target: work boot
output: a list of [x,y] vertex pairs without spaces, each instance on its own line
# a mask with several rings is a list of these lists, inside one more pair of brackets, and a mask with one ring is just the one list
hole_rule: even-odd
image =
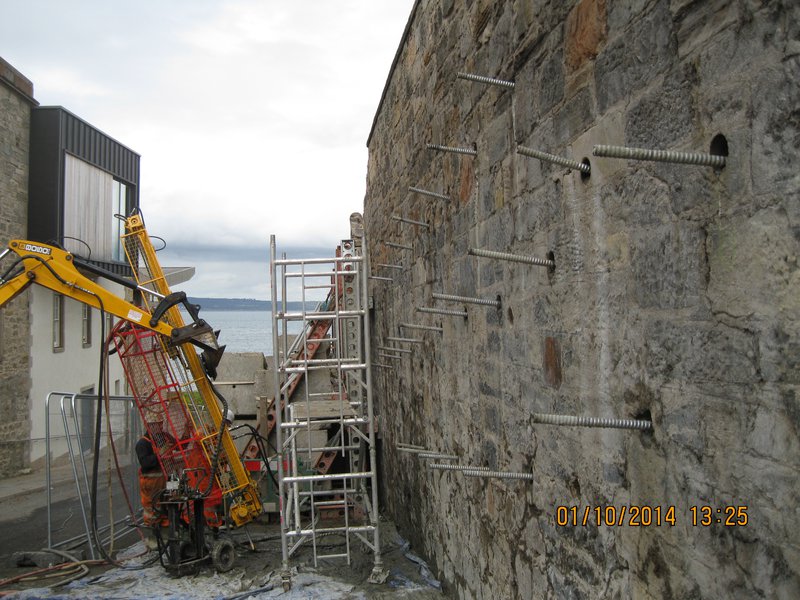
[[144,527],[144,539],[146,548],[151,551],[158,549],[158,542],[154,530],[150,527]]

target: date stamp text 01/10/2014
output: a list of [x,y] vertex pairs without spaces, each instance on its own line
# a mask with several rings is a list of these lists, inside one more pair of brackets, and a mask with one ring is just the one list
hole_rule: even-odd
[[748,506],[744,505],[715,507],[707,505],[691,505],[683,514],[673,505],[659,506],[639,505],[605,506],[588,506],[583,507],[560,505],[556,507],[556,526],[623,526],[638,527],[661,526],[675,526],[683,516],[693,526],[709,527],[713,525],[733,527],[739,527],[748,525]]

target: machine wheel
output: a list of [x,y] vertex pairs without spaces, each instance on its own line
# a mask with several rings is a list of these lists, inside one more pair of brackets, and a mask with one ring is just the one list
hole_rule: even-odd
[[236,556],[234,544],[231,540],[223,538],[216,540],[213,544],[211,552],[211,557],[212,563],[217,572],[223,573],[228,571],[233,568]]

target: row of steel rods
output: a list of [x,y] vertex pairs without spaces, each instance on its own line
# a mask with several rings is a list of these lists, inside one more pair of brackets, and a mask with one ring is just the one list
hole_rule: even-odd
[[[686,164],[724,168],[726,161],[724,155],[606,145],[594,145],[592,155],[598,157]],[[429,449],[423,446],[397,442],[396,447],[398,451],[429,460],[428,467],[434,470],[460,472],[463,476],[532,481],[534,474],[494,470],[487,467],[450,463],[460,458],[456,455]],[[556,414],[532,413],[533,423],[555,426],[587,427],[647,431],[653,430],[652,421],[644,419],[625,419]],[[583,178],[591,176],[591,164],[587,157],[579,161],[518,144],[516,154],[558,165],[567,169],[578,171]],[[543,267],[553,272],[556,266],[552,253],[545,258],[471,247],[467,250],[469,255],[488,259],[501,260]],[[403,355],[414,355],[413,351],[398,344],[424,344],[424,339],[401,336],[386,336],[385,341],[395,345],[378,347],[382,352],[379,356],[393,360],[401,360]],[[431,295],[434,300],[491,307],[499,310],[502,306],[502,298],[484,298],[435,292]],[[512,81],[459,72],[456,78],[507,89],[513,93],[516,84]],[[465,319],[469,316],[467,309],[450,309],[431,306],[416,306],[416,312]],[[478,157],[476,145],[469,147],[450,146],[428,143],[425,148],[433,151]],[[448,194],[409,185],[408,192],[449,203],[452,198]],[[402,322],[398,325],[400,330],[443,333],[444,327],[417,323]],[[430,230],[430,223],[392,213],[391,220]],[[413,246],[409,244],[385,241],[386,247],[413,252]],[[379,267],[395,271],[403,271],[402,264],[378,263]],[[376,281],[393,282],[393,277],[374,275],[369,278]],[[394,370],[393,364],[375,363],[380,368]]]

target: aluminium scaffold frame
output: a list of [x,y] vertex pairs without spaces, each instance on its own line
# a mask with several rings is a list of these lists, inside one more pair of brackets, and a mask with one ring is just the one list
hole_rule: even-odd
[[[357,539],[375,554],[370,582],[383,582],[388,574],[382,563],[378,519],[378,490],[375,424],[372,393],[368,304],[368,282],[369,264],[362,228],[354,227],[354,238],[342,241],[335,258],[277,259],[275,235],[270,238],[270,259],[274,368],[275,423],[282,558],[282,579],[285,590],[291,586],[289,560],[296,550],[308,542],[312,547],[314,566],[321,559],[344,559],[351,564],[351,538]],[[330,320],[330,337],[324,340],[328,356],[317,356],[304,349],[321,340],[308,337],[314,324]],[[330,373],[331,391],[313,392],[308,374],[319,369]],[[343,551],[322,555],[319,540],[324,536],[344,537]],[[340,458],[330,472],[323,472],[311,454],[337,452]],[[290,281],[297,283],[302,296],[300,311],[290,311],[286,295]],[[309,289],[330,289],[327,300],[309,311],[306,294]],[[300,397],[283,403],[286,392],[299,376],[302,380]],[[339,518],[334,524],[321,526],[320,519],[324,510],[334,510]],[[293,344],[288,336],[288,323],[298,321],[304,325]],[[327,430],[328,442],[322,446],[312,441],[312,431]],[[305,467],[298,457],[307,453]]]

